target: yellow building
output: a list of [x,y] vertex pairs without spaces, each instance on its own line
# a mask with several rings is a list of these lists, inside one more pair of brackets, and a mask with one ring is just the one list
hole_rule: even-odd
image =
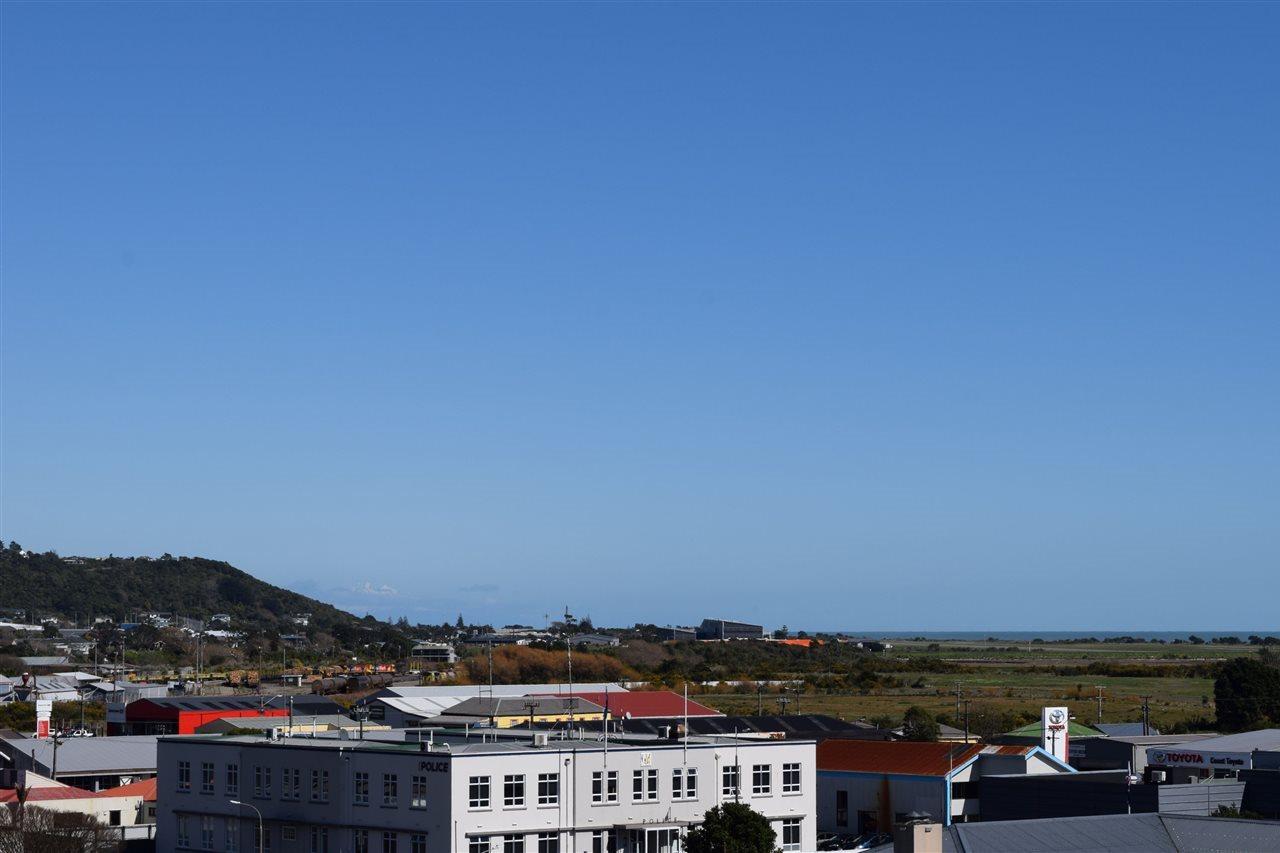
[[539,722],[600,721],[605,717],[604,707],[579,697],[530,696],[526,697],[473,697],[447,709],[443,715],[452,718],[474,718],[477,723],[485,723],[498,728],[506,728],[532,721]]

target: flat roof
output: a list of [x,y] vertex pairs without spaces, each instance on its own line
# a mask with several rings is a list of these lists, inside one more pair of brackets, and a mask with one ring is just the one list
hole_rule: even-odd
[[[241,735],[192,735],[159,737],[166,742],[197,743],[278,748],[334,749],[452,756],[481,754],[554,752],[564,750],[596,752],[606,749],[604,740],[597,734],[589,733],[580,738],[562,733],[561,737],[551,737],[546,746],[535,746],[527,731],[514,733],[507,730],[484,729],[468,734],[455,730],[421,728],[367,732],[363,739],[341,736],[335,732],[268,740],[259,736]],[[641,749],[648,750],[716,747],[731,743],[740,746],[766,745],[784,746],[814,742],[803,740],[778,740],[716,736],[690,736],[686,741],[642,735],[631,734],[608,737],[608,749]],[[435,750],[422,748],[429,743],[436,744]]]
[[[58,775],[104,775],[128,772],[155,772],[157,764],[157,735],[80,738],[68,738],[60,742],[57,753]],[[21,751],[46,768],[51,768],[53,761],[53,742],[49,739],[24,738],[20,740],[0,740],[0,752],[12,754],[11,750]]]
[[1272,728],[1202,739],[1197,745],[1198,749],[1210,752],[1241,752],[1264,751],[1280,751],[1280,728]]

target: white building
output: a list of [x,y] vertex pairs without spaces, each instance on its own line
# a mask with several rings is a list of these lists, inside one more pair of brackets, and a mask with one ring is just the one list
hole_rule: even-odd
[[783,850],[816,849],[814,742],[719,738],[659,739],[634,736],[551,740],[543,733],[465,735],[414,731],[389,733],[364,740],[327,737],[270,740],[240,736],[162,738],[159,759],[157,830],[158,850],[254,851],[259,812],[271,852],[361,853],[679,853],[681,834],[714,806],[739,799],[770,819]]
[[[559,683],[499,685],[395,686],[382,689],[360,701],[359,705],[369,709],[369,719],[379,722],[385,722],[395,728],[415,727],[430,719],[444,714],[447,710],[468,699],[476,697],[514,697],[565,693],[568,689],[567,683]],[[573,686],[576,693],[609,691],[615,693],[627,692],[626,688],[618,684],[584,683]]]

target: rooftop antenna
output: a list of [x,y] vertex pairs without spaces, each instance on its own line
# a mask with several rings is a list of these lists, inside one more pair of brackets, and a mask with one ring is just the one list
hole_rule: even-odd
[[572,663],[572,641],[566,643],[567,658],[569,695],[568,700],[570,727],[574,722],[574,693]]
[[682,759],[683,765],[687,767],[687,760],[688,738],[689,733],[688,724],[688,683],[686,679],[684,683],[683,702],[683,752]]

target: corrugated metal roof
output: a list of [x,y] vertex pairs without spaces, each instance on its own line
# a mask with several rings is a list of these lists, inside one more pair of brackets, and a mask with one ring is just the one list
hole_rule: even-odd
[[[471,697],[448,709],[449,715],[486,717],[491,716],[527,716],[531,713],[525,703],[537,703],[537,707],[532,710],[532,714],[563,714],[571,712],[570,699],[565,697],[542,695],[525,697]],[[603,707],[576,696],[571,709],[582,714],[599,714],[603,712]]]
[[1280,729],[1272,728],[1239,733],[1201,740],[1197,744],[1197,749],[1208,752],[1250,752],[1255,750],[1270,751],[1280,751]]
[[[683,696],[672,691],[635,691],[620,693],[589,692],[574,690],[572,694],[564,693],[554,694],[558,696],[571,695],[603,707],[607,702],[611,718],[619,718],[629,714],[633,719],[663,717],[684,717],[686,705]],[[688,716],[719,716],[721,712],[690,699],[687,704]]]
[[[1144,736],[1142,722],[1129,722],[1127,723],[1098,723],[1094,727],[1110,737],[1122,736],[1126,737],[1135,736]],[[1148,726],[1148,735],[1161,735],[1160,731],[1155,726]]]
[[[59,776],[105,774],[132,772],[155,772],[157,761],[157,736],[122,736],[118,737],[70,738],[60,742],[57,759]],[[52,766],[53,746],[51,740],[26,739],[0,741],[0,752],[11,754],[15,750],[30,756],[46,775]]]
[[821,771],[839,771],[903,775],[946,776],[949,772],[982,752],[984,747],[978,744],[958,744],[927,742],[900,742],[865,740],[829,739],[817,744],[817,768]]
[[[1269,853],[1280,850],[1280,822],[1150,813],[955,824],[945,829],[943,836],[943,853],[1135,853]],[[873,853],[890,853],[893,844],[875,848]]]

